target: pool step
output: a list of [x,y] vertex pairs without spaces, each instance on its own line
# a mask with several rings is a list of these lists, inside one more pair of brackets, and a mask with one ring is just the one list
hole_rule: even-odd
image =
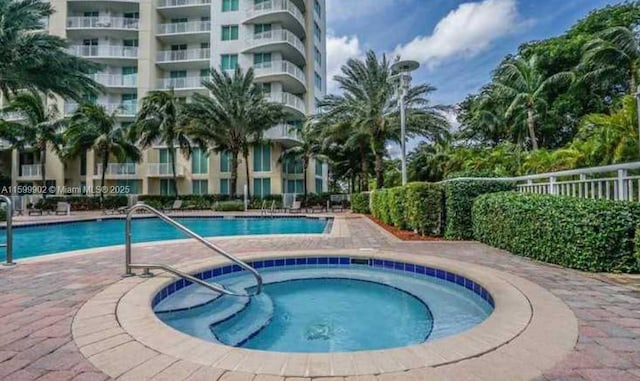
[[212,291],[203,287],[197,286],[189,286],[175,292],[171,298],[167,298],[161,301],[153,310],[157,313],[164,313],[187,310],[200,307],[210,303],[221,297],[221,294]]
[[245,308],[234,316],[228,319],[211,325],[210,330],[220,342],[232,346],[239,346],[252,337],[271,321],[274,307],[271,299],[267,294],[263,293],[253,297]]

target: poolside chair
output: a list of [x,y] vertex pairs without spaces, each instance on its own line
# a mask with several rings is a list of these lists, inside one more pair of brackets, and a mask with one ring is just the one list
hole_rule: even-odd
[[340,195],[330,195],[330,206],[331,212],[336,212],[334,211],[339,210],[341,212],[345,211],[344,210],[344,196]]
[[44,211],[43,208],[39,207],[36,207],[35,205],[29,208],[28,209],[28,215],[30,216],[34,215],[38,215],[42,216]]
[[128,208],[127,206],[123,206],[121,207],[116,207],[107,209],[103,209],[103,214],[105,215],[109,215],[109,214],[113,215],[118,214],[126,214]]
[[290,208],[286,208],[285,210],[290,213],[298,213],[302,211],[302,205],[301,201],[293,201],[292,205]]
[[174,200],[174,201],[171,207],[169,208],[165,208],[162,210],[164,214],[172,211],[181,210],[182,208],[182,200]]
[[55,215],[66,215],[70,214],[70,204],[67,202],[58,202],[57,205],[55,212]]
[[23,204],[17,205],[17,204],[13,206],[13,212],[14,216],[24,216],[24,209],[22,205]]

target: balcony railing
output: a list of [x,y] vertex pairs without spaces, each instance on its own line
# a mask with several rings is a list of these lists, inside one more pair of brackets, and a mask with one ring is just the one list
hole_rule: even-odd
[[304,16],[298,7],[289,0],[271,0],[258,3],[248,10],[247,15],[250,18],[269,13],[274,12],[283,11],[287,11],[292,14],[295,19],[303,26],[305,25]]
[[276,30],[258,33],[254,34],[247,40],[247,44],[251,47],[269,43],[288,43],[293,46],[304,56],[305,54],[304,43],[293,33],[285,29]]
[[[101,103],[99,104],[105,108],[106,112],[111,113],[115,112],[117,116],[135,116],[137,109],[137,103],[132,102],[130,103]],[[65,103],[64,108],[64,115],[70,115],[75,113],[79,106],[77,103]]]
[[290,93],[284,92],[277,93],[272,93],[268,94],[269,101],[276,103],[280,103],[284,105],[295,109],[303,114],[306,114],[306,109],[305,104],[303,99],[297,96]]
[[159,51],[157,54],[157,62],[173,62],[195,60],[209,60],[211,55],[210,53],[210,49],[206,48],[202,48],[198,49],[174,50]]
[[135,18],[114,17],[104,16],[97,17],[69,17],[67,20],[67,27],[74,29],[127,29],[136,30],[138,27],[139,20]]
[[283,61],[265,62],[254,65],[255,76],[271,75],[285,73],[294,77],[306,85],[306,78],[304,72],[297,65],[285,60],[281,60]]
[[137,87],[137,74],[124,75],[116,74],[98,73],[91,76],[97,82],[107,87]]
[[138,48],[136,47],[105,45],[92,46],[78,45],[74,45],[69,48],[70,53],[82,57],[97,57],[120,58],[128,58],[135,59],[138,55]]
[[[171,163],[147,163],[147,176],[171,176],[173,175]],[[180,165],[176,164],[176,176],[183,177],[185,172],[184,167]]]
[[264,133],[264,138],[267,139],[277,140],[277,139],[300,140],[299,128],[293,125],[284,123],[285,124],[279,124],[272,127]]
[[15,112],[5,112],[0,115],[0,119],[2,119],[6,121],[12,121],[21,120],[25,118],[24,114],[23,113],[14,111]]
[[160,24],[158,32],[160,34],[179,34],[190,33],[209,32],[211,29],[211,21],[190,21],[188,22],[170,23]]
[[206,5],[210,5],[211,1],[212,0],[160,0],[158,4],[159,9],[160,8],[165,7],[170,7],[191,6]]
[[21,165],[21,170],[20,177],[29,178],[33,178],[37,177],[38,178],[42,176],[41,168],[41,164],[30,164],[28,165]]
[[182,78],[166,78],[158,80],[158,89],[182,89],[201,88],[205,88],[202,84],[202,80],[208,79],[208,77],[186,77]]
[[[105,173],[106,176],[136,176],[136,163],[110,163],[107,165],[107,169]],[[98,165],[96,168],[96,176],[102,176],[102,166]]]

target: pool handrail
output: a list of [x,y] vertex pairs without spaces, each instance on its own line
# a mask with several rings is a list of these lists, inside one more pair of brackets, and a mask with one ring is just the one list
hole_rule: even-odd
[[4,246],[6,253],[5,263],[4,261],[3,266],[12,266],[16,264],[13,261],[13,232],[12,228],[13,210],[13,206],[12,201],[10,197],[4,195],[0,195],[0,203],[2,202],[6,203],[7,207],[6,212],[6,244],[0,244],[0,248]]
[[[179,223],[165,214],[150,206],[141,202],[139,202],[128,209],[126,217],[125,230],[125,272],[124,276],[133,276],[132,268],[145,268],[143,275],[149,275],[149,269],[154,268],[161,269],[215,291],[234,296],[248,296],[257,295],[261,293],[263,285],[263,279],[259,272],[243,261],[192,231],[185,226]],[[145,210],[154,214],[166,223],[176,228],[207,247],[218,254],[226,258],[245,270],[249,272],[256,278],[257,286],[254,292],[247,294],[243,294],[228,290],[220,285],[213,286],[209,283],[200,280],[194,277],[179,271],[169,266],[160,264],[132,264],[131,259],[132,244],[131,240],[132,236],[132,218],[134,213],[139,210]]]

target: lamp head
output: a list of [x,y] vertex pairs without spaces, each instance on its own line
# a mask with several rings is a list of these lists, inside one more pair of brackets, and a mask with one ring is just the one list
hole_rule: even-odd
[[419,68],[420,64],[416,61],[410,60],[404,60],[394,63],[391,67],[392,71],[396,73],[408,73],[414,71]]

